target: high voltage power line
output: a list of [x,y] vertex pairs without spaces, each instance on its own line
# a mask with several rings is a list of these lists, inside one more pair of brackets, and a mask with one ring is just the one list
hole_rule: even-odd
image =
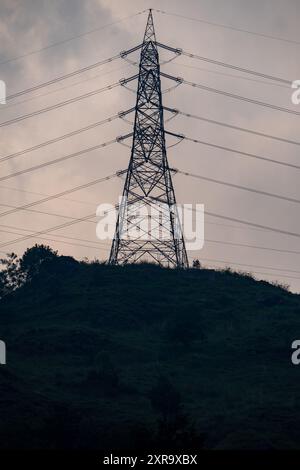
[[297,199],[277,194],[264,191],[257,189],[244,186],[212,178],[201,175],[180,170],[181,169],[174,168],[175,172],[182,175],[199,179],[217,184],[222,185],[236,189],[251,192],[257,194],[279,199],[285,201],[300,204],[300,199]]
[[[65,219],[73,220],[77,220],[77,218],[67,215],[50,212],[43,210],[39,210],[28,208],[24,208],[21,206],[15,206],[1,203],[0,206],[7,207],[11,208],[11,210],[0,213],[0,218],[2,214],[6,216],[7,215],[13,214],[20,211],[24,211],[39,214]],[[39,205],[37,204],[32,204],[35,205]],[[88,222],[92,222],[90,221],[85,221]]]
[[[107,249],[107,245],[106,244],[104,249],[104,243],[102,242],[98,242],[98,240],[90,241],[92,240],[85,240],[80,238],[67,236],[61,236],[53,234],[55,235],[51,235],[59,238],[58,239],[41,237],[36,237],[36,238],[55,242],[68,244],[69,245],[79,246],[84,247],[96,249],[98,250],[102,245],[102,250]],[[60,238],[64,238],[68,240],[81,241],[91,243],[97,243],[97,246],[95,245],[78,244],[73,242],[67,242],[63,240]],[[21,235],[23,234],[13,231],[0,229],[0,232],[10,234]],[[21,231],[30,232],[30,230],[25,229],[16,227],[17,230]]]
[[[74,240],[80,241],[84,241],[90,243],[97,243],[97,246],[88,245],[84,244],[80,244],[72,242],[67,242],[63,240],[59,239],[48,238],[37,236],[35,238],[56,242],[73,246],[83,247],[91,249],[97,249],[97,251],[107,251],[107,245],[105,248],[101,248],[105,246],[103,242],[95,242],[74,237],[53,235],[56,237],[64,238]],[[293,272],[298,273],[298,271],[288,269],[267,267],[259,265],[253,265],[238,263],[230,261],[225,261],[216,259],[208,258],[200,258],[204,261],[211,261],[221,263],[228,265],[235,265],[243,267],[253,267],[261,269],[268,269],[273,270],[280,271],[280,276],[293,279],[300,279],[295,277],[286,275],[282,273],[282,271],[287,272]],[[256,274],[276,276],[272,273],[264,273],[256,271],[250,271]],[[5,230],[0,230],[1,232],[13,234],[20,235],[19,233]],[[28,230],[17,228],[19,230],[28,231]],[[7,254],[1,250],[0,252]]]
[[[60,235],[53,234],[52,236],[54,236],[60,238],[67,238],[65,239],[80,241],[89,243],[93,243],[96,242],[92,240],[75,237],[67,236],[69,235],[64,235],[60,234]],[[19,227],[12,225],[5,225],[1,224],[0,226],[1,228],[10,229],[28,232],[30,232],[33,230],[25,229],[23,227]],[[106,244],[106,242],[97,240],[97,245],[100,244]]]
[[[107,251],[107,245],[104,249],[105,244],[102,242],[93,242],[89,240],[83,240],[79,238],[66,236],[62,236],[54,235],[56,237],[80,241],[85,241],[89,243],[97,243],[97,246],[76,243],[63,240],[59,239],[55,239],[46,237],[36,236],[36,238],[48,241],[70,245],[72,246],[83,247],[90,249],[95,249],[98,251]],[[253,265],[231,262],[233,261],[225,261],[216,259],[208,258],[202,258],[203,261],[211,261],[221,263],[228,265],[235,265],[243,267],[255,267],[261,269],[263,268],[273,270],[280,271],[280,276],[292,279],[300,279],[296,277],[287,275],[282,273],[282,271],[287,272],[293,272],[297,273],[298,271],[291,270],[278,268],[266,267],[259,265]],[[275,276],[275,273],[264,273],[250,270],[255,274]],[[0,230],[1,232],[13,234],[20,235],[19,233],[5,230]],[[18,230],[27,231],[29,230],[17,228]],[[5,251],[0,250],[0,252],[6,254]]]
[[[127,114],[135,109],[133,108],[125,112],[119,113],[112,116],[101,121],[96,122],[89,125],[55,138],[49,140],[28,148],[13,153],[0,158],[0,163],[16,157],[21,156],[27,153],[57,142],[76,135],[117,119],[120,115]],[[200,120],[232,129],[280,141],[291,144],[300,145],[300,142],[252,130],[243,128],[218,121],[209,119],[204,117],[191,114],[175,109],[165,107],[165,109],[171,112],[187,117]],[[275,163],[298,168],[298,167],[288,163],[270,159],[251,154],[252,158],[258,158]],[[193,140],[191,141],[205,144],[195,139],[190,139],[186,137],[186,140]],[[242,153],[233,149],[227,149],[230,151]],[[207,145],[215,145],[217,144],[204,143]]]
[[182,116],[190,118],[199,120],[220,126],[248,133],[254,135],[267,138],[285,143],[293,144],[296,145],[300,145],[300,141],[296,141],[294,140],[276,136],[271,134],[261,132],[233,125],[223,122],[211,119],[201,116],[184,112],[180,110],[164,107],[168,110]]
[[[7,96],[7,101],[23,95],[56,83],[100,66],[111,62],[121,57],[126,58],[128,54],[137,50],[142,46],[139,45],[127,51],[123,52],[104,60],[96,62],[85,67],[77,69],[74,71],[36,85]],[[283,82],[290,85],[291,81],[268,75],[256,71],[229,64],[193,54],[182,51],[179,49],[175,49],[160,43],[156,44],[167,49],[181,54],[186,55],[210,62],[216,65],[220,65],[224,67],[227,67],[250,74],[276,81]],[[275,108],[286,112],[294,112],[291,110],[287,110],[286,108],[282,108],[266,103],[264,103],[253,100],[256,104],[268,106],[275,106]],[[205,85],[196,84],[182,79],[183,83],[192,85],[193,86],[202,87]],[[248,98],[242,97],[237,97],[240,99],[250,100]],[[226,93],[219,90],[213,90],[216,92]],[[212,92],[212,89],[208,90]]]
[[[300,251],[283,249],[261,246],[258,245],[242,244],[235,242],[231,242],[220,240],[205,239],[205,243],[213,243],[238,247],[244,248],[257,249],[267,251],[282,253],[291,254],[295,254],[300,255]],[[42,211],[34,211],[30,211],[52,216],[63,218],[67,218],[71,220],[77,221],[79,219],[70,216]],[[13,213],[22,210],[28,210],[25,205],[23,206],[16,207]],[[237,229],[244,228],[232,225],[225,225],[227,227]],[[69,190],[69,193],[76,191],[80,189],[80,187],[76,187]],[[34,203],[30,206],[41,204],[43,200],[34,201]],[[225,226],[223,224],[218,224],[206,222],[206,224],[211,225]],[[88,220],[83,221],[94,224],[98,223],[96,221]],[[61,196],[57,194],[49,197],[52,199],[54,199]],[[1,225],[2,227],[15,228],[19,228],[14,226]],[[109,212],[116,209],[111,209],[106,212]],[[80,241],[90,241],[88,240],[84,240],[80,239]],[[269,231],[264,229],[262,231]],[[83,202],[81,201],[74,201],[77,202]],[[92,203],[88,204],[96,205]],[[2,215],[0,212],[0,217]]]
[[[11,94],[6,97],[7,102],[15,98],[53,84],[101,66],[121,58],[127,58],[127,55],[141,48],[141,44],[127,51],[121,52],[101,61],[97,61],[89,65],[64,74],[57,77],[17,92]],[[231,64],[188,52],[178,48],[176,49],[158,42],[155,42],[158,46],[168,50],[174,52],[178,55],[182,55],[193,58],[216,65],[259,77],[266,79],[283,83],[290,86],[292,81],[254,70]],[[135,62],[134,65],[138,65]]]
[[[96,180],[89,183],[71,188],[65,192],[56,194],[22,206],[17,207],[7,213],[0,213],[0,218],[2,215],[6,215],[17,212],[20,210],[28,210],[28,208],[56,198],[60,197],[64,194],[74,192],[97,183],[100,181]],[[290,250],[286,250],[268,247],[258,246],[257,245],[241,244],[233,242],[228,242],[216,240],[206,239],[205,241],[209,243],[216,243],[234,246],[249,248],[285,253],[296,254],[300,254],[300,251]],[[57,217],[68,218],[72,220],[77,220],[76,218],[59,214],[56,214],[43,211],[32,211],[44,214]],[[124,174],[125,170],[121,172],[117,172],[116,174],[110,175],[101,179],[103,181],[110,179],[116,176],[120,176],[120,173]],[[226,225],[226,227],[235,228],[243,228],[231,225]],[[96,223],[96,222],[88,220],[86,222]],[[225,224],[211,224],[214,225],[219,225],[223,226]],[[263,231],[267,231],[264,228]],[[80,201],[74,201],[77,202],[82,202]]]
[[184,51],[182,51],[182,55],[192,58],[197,59],[201,61],[209,63],[241,72],[245,73],[262,78],[275,81],[280,83],[285,84],[290,86],[292,81],[271,75],[263,73],[249,69],[238,66],[233,65],[228,63],[212,59]]
[[[289,272],[297,274],[300,274],[300,271],[296,270],[286,269],[279,268],[267,266],[259,265],[248,264],[244,263],[232,262],[233,265],[244,266],[252,267],[256,268],[267,269],[277,271],[282,271]],[[225,263],[226,264],[230,262],[223,260],[217,260],[209,258],[202,258],[202,260],[208,261],[212,261],[221,263]]]
[[[203,261],[206,261],[219,263],[224,264],[228,267],[231,265],[236,266],[245,267],[243,268],[252,267],[250,266],[262,269],[267,268],[259,265],[251,265],[233,262],[231,261],[225,261],[217,259],[211,258],[202,258]],[[267,272],[253,271],[252,268],[249,272],[247,269],[246,274],[250,275],[255,274],[261,275],[276,276],[280,275],[280,277],[298,280],[300,280],[300,277],[291,276],[286,274],[283,274],[282,271],[288,272],[288,270],[282,270],[276,274],[274,273]],[[216,267],[214,268],[220,269],[220,267]],[[276,268],[270,268],[271,270]]]
[[0,181],[8,180],[13,177],[19,176],[39,169],[47,167],[66,160],[78,157],[92,151],[102,148],[106,147],[115,143],[119,140],[128,136],[123,137],[119,137],[103,143],[87,148],[81,150],[55,159],[47,162],[42,163],[26,169],[22,170],[0,177]]
[[[300,251],[283,249],[261,246],[257,245],[243,244],[235,242],[230,242],[222,240],[215,240],[206,238],[204,243],[213,243],[217,244],[233,246],[237,247],[255,249],[267,251],[274,252],[289,254],[293,254],[300,255]],[[34,211],[30,211],[61,218],[67,218],[71,220],[77,220],[77,218],[60,214],[46,212],[44,211]],[[239,227],[234,225],[229,225],[206,222],[206,225],[214,225],[223,226],[236,229],[243,229],[243,227]],[[15,213],[21,210],[28,210],[21,206],[22,207],[16,207]],[[3,227],[21,229],[15,226],[1,225]],[[97,221],[87,220],[84,221],[93,224],[97,224]],[[36,205],[42,202],[40,201],[36,201]],[[80,239],[80,241],[86,241],[90,242],[90,240],[84,240]],[[96,205],[91,203],[87,203],[91,205]],[[73,201],[76,202],[83,202],[81,201]],[[252,230],[258,230],[257,228]],[[259,230],[262,231],[267,231],[265,230]],[[110,210],[106,212],[110,212]]]
[[119,54],[111,57],[107,59],[97,62],[85,67],[81,68],[69,73],[60,76],[29,88],[19,91],[7,96],[6,99],[8,101],[23,95],[40,89],[47,86],[52,85],[61,81],[72,77],[85,72],[101,66],[102,65],[113,62],[115,60],[120,58],[122,56]]
[[[287,108],[278,106],[273,104],[264,102],[247,97],[222,90],[186,80],[180,77],[175,77],[167,73],[161,72],[161,76],[174,81],[178,84],[183,84],[188,85],[192,87],[202,89],[202,90],[218,94],[238,100],[239,100],[260,106],[291,114],[299,116],[300,112]],[[138,74],[123,80],[122,79],[121,84],[123,85],[134,80],[138,78]]]
[[33,50],[16,57],[10,58],[0,62],[0,65],[3,65],[7,63],[21,59],[36,54],[54,47],[56,47],[66,43],[83,37],[98,31],[110,26],[120,23],[128,19],[130,19],[140,15],[146,12],[146,10],[144,10],[127,16],[119,19],[115,21],[98,27],[93,29],[73,36],[60,41],[54,42],[56,43],[49,44],[39,49]]
[[[97,243],[97,246],[92,245],[80,244],[59,239],[48,238],[37,236],[36,238],[60,243],[75,246],[106,251],[108,247],[106,246],[104,249],[105,243],[96,241],[86,240],[79,238],[75,237],[63,236],[54,235],[54,236],[67,239],[81,241],[91,243]],[[300,271],[292,270],[288,269],[280,268],[267,267],[259,265],[253,265],[238,263],[230,261],[226,261],[209,258],[200,258],[204,261],[211,261],[221,263],[228,265],[230,264],[239,266],[244,267],[252,267],[262,269],[267,269],[271,270],[280,271],[280,276],[295,279],[300,279],[294,277],[283,274],[282,275],[282,271],[286,272],[299,273],[300,275]],[[0,229],[0,232],[11,234],[21,235],[17,232],[9,231]],[[258,274],[262,274],[275,275],[270,273],[263,273],[255,271],[253,272]],[[27,229],[16,228],[17,230],[28,231]],[[4,250],[0,252],[5,253]]]
[[76,186],[67,190],[51,195],[45,197],[36,201],[17,207],[16,207],[11,210],[0,213],[0,217],[12,214],[20,210],[25,210],[39,204],[45,203],[80,190],[88,188],[99,183],[108,181],[112,179],[125,173],[127,171],[123,170],[115,173],[89,182],[81,185]]
[[[9,101],[25,94],[31,93],[40,89],[57,83],[75,76],[79,74],[84,73],[93,69],[112,62],[118,59],[122,58],[123,52],[118,54],[104,60],[96,62],[87,66],[77,69],[72,72],[70,72],[47,81],[19,91],[7,96],[5,101]],[[139,49],[141,46],[137,46],[133,48],[128,52],[133,52]]]
[[[300,252],[292,250],[283,250],[272,248],[257,246],[241,244],[222,241],[212,240],[207,239],[206,242],[213,243],[218,243],[241,247],[254,248],[264,250],[280,252],[285,253],[296,254],[300,254]],[[70,223],[66,223],[62,225],[53,227],[49,229],[46,229],[46,231],[42,231],[43,234],[57,229],[57,227],[61,228],[80,222],[85,221],[89,221],[92,217],[92,215],[87,216],[75,219]],[[25,238],[15,240],[8,243],[11,244],[16,243],[35,236],[36,232]],[[83,240],[77,238],[77,240],[91,242],[88,240]],[[218,217],[220,215],[213,215]],[[70,236],[66,238],[71,238]],[[62,236],[63,238],[67,237]],[[38,232],[40,234],[42,233]],[[92,222],[95,223],[97,222]],[[39,238],[41,237],[36,237]]]
[[280,77],[277,77],[273,75],[267,74],[250,69],[238,66],[199,55],[188,52],[178,48],[176,49],[158,42],[155,42],[158,46],[165,49],[179,54],[179,53],[185,56],[216,65],[234,70],[256,76],[266,79],[271,80],[290,85],[291,84],[291,80],[284,79]]
[[[95,62],[89,65],[64,74],[57,77],[17,92],[11,94],[6,97],[6,100],[9,101],[23,95],[57,83],[77,75],[109,63],[121,58],[126,58],[128,54],[141,48],[141,44],[127,51],[122,52],[101,61]],[[182,55],[193,58],[220,66],[228,68],[267,79],[283,83],[290,86],[292,81],[284,79],[253,70],[230,64],[213,59],[196,55],[179,49],[175,49],[157,42],[158,46],[177,53],[177,55]],[[236,78],[244,78],[246,77],[233,76]],[[129,62],[133,65],[137,65],[137,63]],[[184,66],[186,64],[180,64]]]
[[[266,247],[258,245],[243,244],[235,242],[231,242],[222,240],[216,240],[205,238],[205,244],[208,243],[218,244],[231,246],[236,247],[267,251],[280,253],[287,254],[300,255],[300,251],[275,248],[270,247]],[[38,211],[38,213],[54,216],[62,218],[67,218],[71,220],[78,220],[78,218],[63,215],[59,214],[49,213],[42,211]],[[0,225],[1,227],[16,228],[14,229],[25,230],[14,226],[4,225]],[[97,221],[92,220],[88,219],[83,221],[86,222],[94,224],[97,224]],[[92,242],[93,241],[80,238],[81,239],[76,239],[80,241]],[[73,237],[67,237],[59,235],[64,238],[69,238],[73,239]],[[28,229],[24,231],[32,232]],[[207,221],[205,225],[209,224]],[[222,225],[221,223],[217,225]],[[235,227],[231,225],[230,227]],[[54,236],[59,236],[58,234]]]
[[[35,191],[32,191],[14,187],[6,186],[0,186],[0,189],[7,191],[19,192],[24,193],[40,196],[50,196],[50,195],[43,192],[43,193]],[[95,203],[81,200],[70,198],[62,197],[59,199],[64,200],[70,202],[87,205],[95,205]]]
[[32,233],[23,237],[0,244],[0,247],[8,246],[22,241],[25,241],[36,236],[38,236],[43,235],[62,228],[68,227],[73,225],[87,220],[92,219],[96,216],[95,215],[94,213],[76,219],[53,227],[36,232],[32,232]]
[[251,158],[260,160],[278,165],[284,166],[296,169],[300,169],[300,166],[295,164],[285,162],[269,158],[255,154],[239,150],[224,146],[201,140],[192,138],[182,135],[182,137],[184,140],[199,144],[210,147],[215,148],[239,155]]
[[107,71],[100,74],[95,75],[91,77],[88,77],[67,85],[61,87],[38,95],[34,95],[33,97],[26,99],[22,101],[18,101],[10,104],[5,104],[5,108],[1,107],[0,111],[4,111],[20,105],[25,104],[56,93],[59,93],[67,89],[69,89],[87,82],[90,81],[94,80],[105,75],[108,75],[120,70],[123,70],[129,68],[129,65],[124,65],[119,67],[112,70]]
[[32,112],[0,123],[0,128],[17,122],[22,121],[28,118],[39,115],[52,110],[63,107],[65,106],[89,97],[94,96],[98,94],[112,89],[120,85],[119,81],[112,84],[86,93],[50,106]]
[[205,239],[205,243],[212,243],[226,245],[237,247],[255,249],[266,251],[276,252],[280,253],[289,254],[293,254],[300,255],[300,251],[295,250],[279,249],[270,247],[266,247],[258,245],[243,244],[235,242],[221,241],[222,240]]
[[[219,214],[209,211],[205,211],[205,215],[209,215],[218,218],[231,221],[234,222],[248,226],[264,229],[271,232],[278,233],[294,237],[300,238],[300,233],[282,230],[277,228],[265,225],[252,222],[241,219],[223,215]],[[157,202],[161,202],[161,200],[157,197],[150,198]],[[190,207],[186,208],[194,212],[198,212],[198,210],[194,208],[188,208]]]
[[204,212],[208,215],[211,215],[215,217],[220,218],[224,220],[227,220],[240,223],[241,224],[248,225],[253,227],[262,228],[268,230],[272,232],[290,236],[300,238],[300,233],[293,232],[279,229],[274,227],[266,226],[268,225],[259,224],[241,219],[223,215],[208,211]]
[[[89,216],[79,218],[72,222],[53,227],[39,232],[34,233],[18,239],[2,244],[0,246],[5,246],[22,241],[26,240],[32,237],[40,238],[42,237],[35,235],[38,234],[39,235],[51,232],[59,228],[63,228],[78,222],[82,222],[83,220],[87,220],[87,217],[92,218]],[[252,265],[253,267],[260,268],[282,271],[299,272],[297,271],[288,269],[274,268],[257,265]],[[202,258],[202,260],[206,260],[230,264],[229,262],[222,261],[213,259]],[[237,263],[231,263],[232,264],[242,266],[252,266],[248,264]],[[92,241],[88,240],[83,240],[77,237],[76,240],[81,241],[86,241],[92,244]],[[66,238],[75,239],[74,237],[62,236],[62,238]],[[286,275],[281,274],[282,277],[291,277]],[[257,274],[270,274],[268,273],[262,273],[258,272]],[[52,240],[56,241],[60,242],[60,240]],[[89,245],[88,248],[92,248]],[[82,246],[87,246],[85,245],[79,245]],[[297,253],[299,254],[299,252],[295,252]],[[103,241],[102,244],[103,246]]]
[[204,85],[196,83],[182,79],[178,78],[176,79],[184,84],[210,92],[217,94],[220,94],[227,97],[246,102],[267,108],[268,108],[283,112],[299,116],[300,112],[287,108],[275,105],[246,97],[232,93],[228,92]]
[[198,18],[188,17],[188,16],[172,12],[165,11],[160,9],[152,9],[157,12],[165,15],[172,16],[184,19],[202,23],[210,25],[235,31],[245,33],[252,35],[269,39],[299,45],[300,41],[280,37],[252,31],[245,29],[239,28],[231,25],[227,25]]
[[[116,119],[122,115],[130,113],[134,108],[133,108],[125,112],[119,113],[105,119],[68,133],[41,143],[31,147],[14,153],[0,158],[0,163],[25,154],[53,143],[55,143],[99,126],[112,121]],[[188,141],[216,148],[237,154],[265,161],[270,163],[289,167],[297,169],[300,169],[300,166],[290,163],[281,161],[239,150],[192,138],[182,135],[181,137]],[[251,130],[229,125],[225,123],[222,123],[198,116],[185,113],[181,111],[170,108],[164,108],[170,111],[184,116],[202,120],[221,125],[253,134],[271,138],[293,144],[299,145],[299,142],[285,139]],[[0,178],[0,181],[4,179],[4,180],[23,173],[17,172],[10,175]],[[41,166],[37,165],[36,167],[32,167],[31,171]],[[105,144],[101,144],[101,146],[105,146]],[[115,138],[114,142],[118,140]],[[21,170],[26,172],[28,170]],[[88,149],[84,151],[90,151]],[[50,161],[48,164],[52,164]],[[110,141],[107,145],[111,143]]]
[[0,162],[3,162],[36,150],[49,145],[79,134],[86,131],[90,130],[119,118],[119,113],[100,121],[96,122],[73,131],[67,133],[52,139],[50,139],[34,146],[13,153],[0,158]]
[[[53,241],[57,243],[61,243],[66,244],[72,246],[80,247],[84,247],[90,249],[97,249],[97,251],[107,251],[107,249],[100,246],[94,247],[94,246],[75,243],[73,242],[68,242],[61,240],[54,239],[37,236],[36,238],[48,241]],[[259,271],[255,271],[251,270],[251,274],[265,275],[272,276],[278,276],[278,274],[261,272]],[[300,279],[300,278],[279,273],[281,277],[291,279],[296,279],[296,280]],[[222,263],[222,261],[215,259],[209,259],[214,262]],[[0,253],[2,253],[6,255],[8,254],[6,251],[0,250]],[[247,264],[241,265],[243,264],[239,264],[239,266],[248,267],[248,265]],[[227,264],[237,265],[233,262],[227,262]],[[209,267],[205,267],[205,269],[212,269]],[[2,295],[2,299],[3,297],[8,294]],[[205,261],[208,258],[204,258]],[[219,269],[219,267],[216,268]]]
[[174,65],[191,69],[198,70],[204,72],[210,73],[227,77],[231,78],[244,80],[247,81],[261,84],[267,86],[274,86],[289,89],[291,88],[291,84],[289,85],[285,85],[280,83],[262,80],[248,77],[239,75],[231,74],[217,70],[207,69],[208,68],[199,67],[188,64],[182,62],[178,62],[178,60],[174,61],[176,62],[171,62],[171,65]]
[[[5,190],[26,193],[41,196],[50,196],[49,194],[32,191],[22,189],[13,187],[1,186],[0,185],[0,189],[4,189]],[[240,230],[246,230],[246,228],[245,227],[236,225],[220,223],[212,222],[206,222],[206,225],[221,226],[221,227],[232,228]],[[76,199],[60,197],[60,200],[65,200],[69,202],[73,202],[75,203],[87,205],[91,205],[95,206],[96,203],[89,201],[91,202]],[[248,227],[247,230],[251,230],[261,232],[266,232],[269,230]],[[289,253],[291,251],[287,250],[283,250],[284,253],[285,252]],[[291,253],[293,253],[300,254],[300,252],[296,252],[292,251]],[[118,171],[115,175],[120,176]],[[263,247],[263,249],[269,249],[264,247]]]

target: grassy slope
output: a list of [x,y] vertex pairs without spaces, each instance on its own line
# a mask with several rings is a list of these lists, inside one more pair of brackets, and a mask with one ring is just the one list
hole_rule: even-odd
[[300,337],[300,297],[270,284],[228,272],[193,270],[182,272],[144,265],[123,268],[82,264],[67,266],[57,262],[52,264],[31,283],[0,302],[0,338],[7,342],[7,366],[0,368],[0,447],[94,447],[98,448],[127,447],[136,445],[137,434],[142,435],[157,427],[158,415],[151,407],[149,392],[160,376],[167,376],[181,394],[184,411],[199,433],[204,433],[204,446],[210,448],[244,448],[300,447],[299,369],[290,363],[291,342]]

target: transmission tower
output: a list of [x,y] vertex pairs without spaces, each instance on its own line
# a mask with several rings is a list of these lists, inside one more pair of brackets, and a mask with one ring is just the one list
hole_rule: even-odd
[[168,164],[166,148],[161,86],[159,57],[156,40],[152,12],[150,9],[140,55],[137,94],[131,155],[126,177],[123,193],[118,209],[118,214],[114,238],[112,244],[109,261],[110,264],[123,264],[153,260],[161,265],[180,268],[188,268],[188,262],[178,209],[176,203],[170,168]]

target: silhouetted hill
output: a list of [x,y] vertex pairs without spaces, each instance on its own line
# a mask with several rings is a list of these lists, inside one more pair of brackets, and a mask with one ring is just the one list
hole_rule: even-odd
[[93,263],[80,263],[68,257],[59,257],[43,262],[39,271],[30,281],[0,301],[0,337],[7,343],[7,365],[0,368],[0,448],[92,448],[101,449],[151,447],[187,448],[194,446],[209,448],[300,448],[300,432],[299,369],[291,363],[291,342],[300,337],[300,297],[282,288],[229,271],[196,270],[176,271],[152,265],[133,265],[125,267],[114,267]]

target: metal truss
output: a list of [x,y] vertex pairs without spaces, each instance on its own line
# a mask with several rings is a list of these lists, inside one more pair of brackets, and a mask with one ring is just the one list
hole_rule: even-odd
[[164,124],[164,109],[162,103],[161,76],[159,59],[152,14],[150,9],[142,45],[123,53],[124,56],[139,48],[141,49],[138,75],[122,81],[126,83],[136,78],[138,82],[131,156],[127,172],[122,198],[118,208],[118,214],[115,233],[108,263],[121,265],[141,261],[153,261],[161,265],[180,268],[188,268],[188,262],[179,214],[177,207],[172,179],[167,157]]

